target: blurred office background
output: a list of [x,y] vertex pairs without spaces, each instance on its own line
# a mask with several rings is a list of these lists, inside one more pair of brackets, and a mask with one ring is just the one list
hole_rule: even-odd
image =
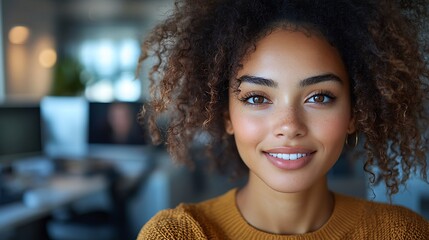
[[[159,210],[174,207],[180,202],[195,202],[218,195],[233,187],[242,185],[245,179],[233,182],[226,176],[211,172],[205,166],[204,162],[193,171],[173,164],[163,146],[152,146],[145,131],[137,124],[137,114],[141,106],[148,98],[148,80],[134,78],[140,51],[139,45],[146,33],[174,6],[171,0],[0,0],[0,105],[0,239],[134,239],[142,225]],[[384,194],[385,190],[382,186],[370,188],[362,171],[362,163],[352,163],[346,151],[329,175],[329,183],[334,191],[378,201],[388,201]],[[395,203],[407,206],[429,218],[428,189],[421,181],[412,179],[406,189],[393,199]]]

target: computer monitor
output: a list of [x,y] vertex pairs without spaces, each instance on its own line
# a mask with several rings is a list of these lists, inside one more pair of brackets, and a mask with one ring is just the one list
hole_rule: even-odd
[[144,145],[146,144],[144,132],[138,122],[138,114],[143,104],[139,102],[113,102],[109,103],[91,102],[89,104],[88,142],[89,144],[130,145]]
[[0,105],[0,163],[9,163],[13,161],[42,154],[43,150],[41,127],[41,117],[39,104],[9,104],[4,103]]
[[81,158],[87,156],[87,135],[88,113],[88,101],[82,97],[65,97],[49,96],[43,98],[41,102],[41,106],[42,126],[44,142],[44,151],[47,156],[51,158]]

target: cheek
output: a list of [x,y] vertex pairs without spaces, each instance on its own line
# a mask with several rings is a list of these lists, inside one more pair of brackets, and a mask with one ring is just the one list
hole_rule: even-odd
[[332,148],[342,149],[345,139],[350,120],[348,116],[340,116],[333,114],[331,116],[327,116],[322,119],[319,116],[319,121],[315,121],[311,124],[312,128],[312,132],[325,144]]
[[261,116],[256,116],[243,112],[231,112],[231,123],[233,128],[235,140],[236,140],[238,149],[248,145],[253,146],[257,145],[264,137],[267,132],[268,132],[268,128],[264,122],[266,123],[266,119]]

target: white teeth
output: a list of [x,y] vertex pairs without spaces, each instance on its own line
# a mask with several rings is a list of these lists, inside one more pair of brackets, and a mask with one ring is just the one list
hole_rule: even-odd
[[273,156],[273,157],[285,160],[295,160],[299,159],[308,155],[309,154],[301,153],[286,154],[284,153],[269,153],[269,155]]

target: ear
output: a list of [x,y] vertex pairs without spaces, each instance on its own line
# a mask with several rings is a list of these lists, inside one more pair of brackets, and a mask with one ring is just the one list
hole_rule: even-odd
[[347,130],[347,133],[350,134],[354,133],[356,131],[355,122],[355,118],[353,117],[351,117]]
[[225,130],[228,134],[233,135],[234,133],[234,131],[232,123],[230,118],[229,111],[227,111],[223,114],[224,116]]

